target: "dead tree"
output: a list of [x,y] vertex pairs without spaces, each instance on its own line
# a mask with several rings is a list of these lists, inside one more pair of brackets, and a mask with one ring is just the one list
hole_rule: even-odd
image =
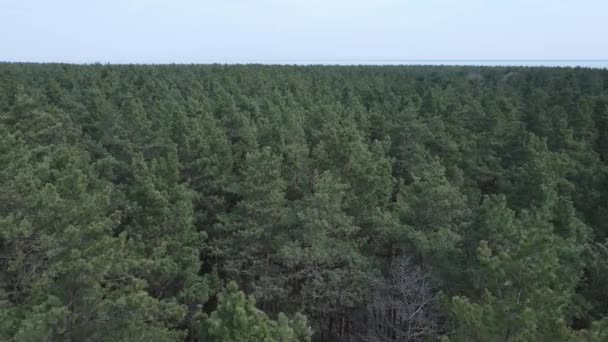
[[371,293],[366,310],[366,327],[361,337],[364,341],[373,342],[418,341],[423,341],[430,336],[434,336],[437,331],[438,317],[435,307],[437,299],[427,275],[405,258],[395,262],[392,267],[390,273],[386,279],[371,279]]

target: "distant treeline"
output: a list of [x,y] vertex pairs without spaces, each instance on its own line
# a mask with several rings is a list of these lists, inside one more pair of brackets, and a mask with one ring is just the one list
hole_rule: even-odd
[[608,71],[579,68],[344,66],[182,65],[150,66],[0,64],[0,341],[406,341],[608,341]]

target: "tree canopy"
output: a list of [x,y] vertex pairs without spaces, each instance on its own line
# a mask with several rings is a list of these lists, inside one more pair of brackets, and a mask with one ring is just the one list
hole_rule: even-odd
[[120,65],[4,64],[0,66],[0,341],[354,341],[606,341],[608,333],[608,70],[561,68],[411,66]]

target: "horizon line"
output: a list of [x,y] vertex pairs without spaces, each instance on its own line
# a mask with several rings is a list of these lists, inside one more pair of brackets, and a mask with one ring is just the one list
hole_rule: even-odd
[[[604,59],[419,59],[383,58],[283,58],[262,58],[258,59],[254,58],[246,58],[242,59],[236,58],[222,59],[206,58],[197,60],[209,62],[214,61],[283,61],[434,61],[438,62],[445,61],[472,61],[505,62],[513,61],[530,62],[541,62],[545,61],[560,62],[569,62],[573,61],[590,62],[608,62],[608,58]],[[15,63],[46,63],[48,62],[25,61],[18,61],[0,60],[0,63],[12,62]],[[104,63],[106,62],[96,61],[94,63]],[[61,62],[50,62],[53,63],[63,63]],[[90,62],[82,62],[85,63],[92,63]],[[174,63],[172,62],[164,62],[167,63]]]

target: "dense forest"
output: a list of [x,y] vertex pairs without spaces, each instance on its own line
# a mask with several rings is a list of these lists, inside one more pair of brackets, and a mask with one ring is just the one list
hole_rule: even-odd
[[608,70],[576,68],[397,66],[127,65],[0,64],[0,340],[5,341],[498,341],[608,341]]

